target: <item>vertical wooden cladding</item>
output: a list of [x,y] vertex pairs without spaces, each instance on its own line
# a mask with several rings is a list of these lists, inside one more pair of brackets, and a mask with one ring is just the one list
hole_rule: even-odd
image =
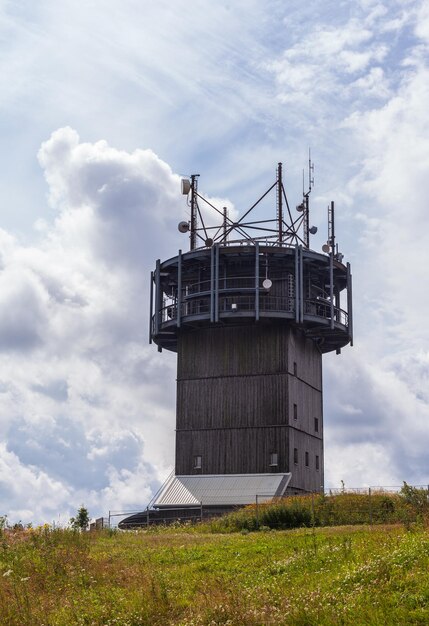
[[[322,439],[317,439],[304,432],[293,429],[290,429],[289,436],[289,456],[291,460],[290,469],[292,476],[289,486],[289,490],[320,491],[324,483],[323,462],[323,443]],[[293,462],[294,456],[294,449],[297,450],[298,461],[297,465]],[[305,466],[305,453],[308,452],[309,465]],[[316,456],[319,456],[319,470],[316,469]]]
[[[301,330],[284,323],[261,323],[237,326],[213,326],[206,328],[182,331],[179,336],[177,398],[176,474],[204,473],[261,473],[273,471],[297,473],[295,483],[302,489],[314,488],[323,475],[322,440],[321,354],[312,340],[306,339]],[[290,442],[291,438],[297,441],[303,456],[308,449],[312,462],[317,448],[320,465],[319,473],[293,466],[293,446]],[[197,456],[202,456],[202,470],[194,470],[193,459]],[[278,453],[278,466],[270,467],[270,453]],[[293,404],[298,406],[298,419],[293,419]],[[319,432],[314,429],[314,417],[318,419]]]
[[250,427],[288,424],[288,395],[287,374],[277,375],[239,376],[182,381],[178,382],[177,397],[177,428],[182,429]]
[[[304,337],[300,332],[291,333],[289,355],[289,371],[293,372],[296,368],[296,376],[289,376],[289,412],[290,418],[289,447],[290,469],[292,476],[289,488],[289,493],[295,489],[299,491],[319,491],[324,480],[323,447],[323,408],[322,385],[322,355],[313,341]],[[297,419],[295,420],[293,414],[294,403],[297,407]],[[298,463],[294,464],[294,450],[297,450]],[[318,457],[319,469],[316,469],[316,456]],[[318,430],[315,429],[315,417],[317,421]],[[306,463],[306,452],[308,456],[308,467]]]
[[179,337],[178,348],[178,380],[197,379],[220,376],[240,376],[261,374],[288,373],[288,349],[290,329],[284,324],[277,325],[261,323],[257,325],[229,326],[213,327],[181,333]]
[[[225,429],[178,431],[176,435],[176,474],[185,475],[194,473],[213,474],[228,474],[251,473],[285,472],[289,471],[288,442],[288,428],[264,428]],[[202,469],[195,471],[191,463],[196,455],[202,455]],[[271,452],[278,452],[278,466],[273,468],[269,466]]]
[[[310,387],[298,378],[290,377],[289,382],[289,405],[288,412],[291,417],[289,424],[320,438],[323,436],[322,403],[322,395],[320,391]],[[297,404],[297,419],[294,421],[293,410],[293,404]],[[314,418],[318,418],[318,431],[315,430]]]
[[287,425],[288,416],[287,349],[289,332],[286,327],[250,326],[209,328],[193,332],[182,333],[179,342],[178,363],[177,410],[177,428],[213,428],[250,427],[279,424]]
[[305,337],[303,333],[296,331],[290,333],[288,355],[288,371],[293,373],[293,364],[297,362],[297,374],[299,379],[322,392],[322,355],[313,341]]

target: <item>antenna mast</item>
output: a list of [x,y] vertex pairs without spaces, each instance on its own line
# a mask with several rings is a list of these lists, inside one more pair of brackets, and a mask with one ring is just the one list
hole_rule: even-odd
[[332,254],[335,254],[335,218],[334,201],[332,201],[328,207],[328,244],[331,246]]
[[190,232],[190,251],[194,250],[196,247],[196,240],[198,223],[197,216],[197,209],[198,211],[197,201],[198,175],[193,174],[195,175],[191,175],[191,209]]
[[282,171],[282,163],[278,163],[277,178],[277,214],[278,232],[279,242],[282,243],[283,239],[283,194]]
[[310,247],[309,236],[309,197],[313,187],[314,183],[314,165],[311,160],[311,153],[309,148],[308,173],[308,190],[305,194],[303,191],[304,202],[303,203],[303,237],[305,245],[308,249]]

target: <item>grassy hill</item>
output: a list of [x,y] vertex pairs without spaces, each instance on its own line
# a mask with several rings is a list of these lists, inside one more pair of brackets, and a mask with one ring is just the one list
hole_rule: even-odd
[[309,626],[330,624],[377,625],[429,624],[429,534],[424,522],[415,524],[269,530],[214,533],[207,527],[164,529],[124,533],[110,531],[83,533],[45,528],[3,532],[0,538],[0,622],[2,626],[76,626],[211,625],[226,624],[239,626],[273,624]]

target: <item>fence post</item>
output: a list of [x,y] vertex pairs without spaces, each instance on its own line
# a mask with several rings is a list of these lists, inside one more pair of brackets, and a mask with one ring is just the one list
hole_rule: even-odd
[[201,500],[200,505],[200,520],[202,523],[203,519],[203,504]]
[[259,510],[258,495],[255,496],[256,500],[256,528],[259,529]]
[[111,513],[109,509],[108,518],[108,527],[110,530],[111,526]]
[[146,513],[146,523],[148,529],[149,526],[149,506],[147,506]]
[[314,493],[312,490],[311,497],[311,522],[314,529],[315,523],[315,519],[314,500]]
[[369,509],[370,525],[374,524],[373,523],[372,505],[372,501],[371,494],[372,494],[371,487],[368,488],[369,500]]

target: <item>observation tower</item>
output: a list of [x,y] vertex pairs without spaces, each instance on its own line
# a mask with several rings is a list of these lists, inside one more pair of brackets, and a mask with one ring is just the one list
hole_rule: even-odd
[[[291,209],[284,186],[282,163],[278,164],[274,182],[257,201],[238,218],[230,216],[226,208],[216,206],[198,192],[198,174],[182,181],[182,193],[188,198],[189,221],[180,222],[179,230],[189,236],[189,249],[163,261],[158,259],[150,280],[150,338],[159,348],[177,352],[177,400],[175,472],[162,490],[154,507],[185,506],[194,501],[221,506],[241,504],[246,489],[250,490],[249,502],[271,489],[274,495],[320,491],[324,484],[322,380],[322,354],[340,349],[353,341],[352,304],[352,277],[349,263],[344,263],[335,238],[334,202],[328,206],[328,238],[321,251],[311,250],[310,237],[318,231],[310,222],[310,196],[314,182],[314,166],[309,159],[308,186],[298,207]],[[271,198],[273,215],[258,214]]]

